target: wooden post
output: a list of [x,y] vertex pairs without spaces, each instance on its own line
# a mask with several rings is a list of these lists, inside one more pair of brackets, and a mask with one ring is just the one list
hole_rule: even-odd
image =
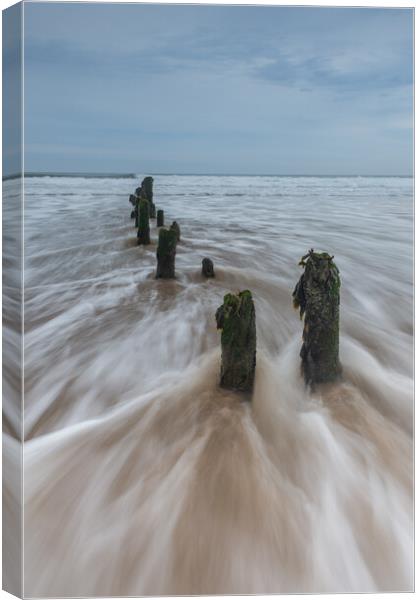
[[255,311],[252,295],[248,289],[236,295],[232,294],[225,295],[223,304],[219,308],[216,313],[217,328],[222,330],[221,337],[222,354],[221,363],[220,383],[221,387],[244,392],[252,391],[254,382],[256,361],[256,334]]
[[149,213],[149,202],[145,199],[140,199],[138,205],[138,232],[137,236],[139,245],[146,245],[150,244],[150,236]]
[[156,218],[156,208],[155,204],[151,201],[149,199],[149,214],[150,218]]
[[340,377],[342,369],[339,359],[339,321],[340,287],[341,283],[338,269],[333,261],[333,257],[326,253],[316,253],[311,249],[308,254],[302,258],[299,264],[304,267],[304,271],[293,292],[293,300],[295,308],[300,308],[300,317],[304,317],[303,342],[300,354],[305,382],[313,388],[315,384],[335,381]]
[[175,262],[177,239],[175,230],[162,228],[159,231],[159,238],[157,252],[157,267],[156,278],[165,278],[163,279],[175,278]]
[[207,257],[202,260],[202,275],[207,278],[211,278],[215,277],[214,272],[213,262]]
[[157,227],[161,227],[164,226],[164,211],[161,209],[160,208],[157,212]]
[[181,236],[180,228],[177,222],[175,221],[174,220],[170,228],[176,232],[177,240],[178,241],[180,241],[180,234]]
[[153,177],[149,176],[143,179],[141,186],[141,195],[152,203],[153,203]]

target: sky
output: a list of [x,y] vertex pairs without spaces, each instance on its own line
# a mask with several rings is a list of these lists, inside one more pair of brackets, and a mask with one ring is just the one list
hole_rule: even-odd
[[3,175],[17,174],[22,171],[22,92],[22,46],[21,42],[22,22],[22,4],[16,4],[2,13],[2,143],[2,169]]
[[412,173],[413,45],[411,9],[300,8],[296,7],[39,3],[29,2],[24,5],[25,81],[24,94],[25,136],[25,170],[62,172],[282,174],[329,175],[406,175]]

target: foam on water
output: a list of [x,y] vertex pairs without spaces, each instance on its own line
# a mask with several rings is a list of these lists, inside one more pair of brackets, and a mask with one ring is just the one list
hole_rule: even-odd
[[[165,222],[179,221],[183,237],[177,251],[177,280],[156,282],[154,275],[157,232],[153,224],[151,247],[137,247],[128,197],[135,185],[132,178],[28,178],[25,183],[25,385],[25,594],[33,596],[120,595],[225,593],[407,591],[413,588],[412,455],[413,378],[412,293],[412,179],[399,178],[339,178],[156,176],[155,203],[165,210]],[[291,292],[300,275],[299,258],[311,247],[333,253],[341,274],[341,354],[345,381],[309,395],[299,375],[301,323],[291,304]],[[253,291],[257,317],[257,372],[252,404],[218,388],[219,340],[213,316],[225,293],[247,288]],[[199,273],[204,255],[215,261],[216,280],[203,280]],[[6,416],[16,422],[14,408],[5,403]],[[13,431],[5,446],[13,448]]]

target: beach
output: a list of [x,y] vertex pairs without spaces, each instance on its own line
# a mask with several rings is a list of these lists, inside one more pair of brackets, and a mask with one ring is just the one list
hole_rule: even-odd
[[[177,220],[181,229],[174,280],[156,280],[157,223],[151,221],[151,245],[138,246],[128,198],[146,173],[130,177],[34,176],[25,178],[24,464],[25,594],[32,596],[220,594],[412,591],[413,579],[413,179],[401,177],[310,177],[154,175],[154,203],[165,212],[165,224]],[[299,356],[303,324],[292,304],[292,292],[302,272],[299,261],[312,248],[332,254],[341,276],[340,346],[343,380],[310,392],[301,377]],[[255,384],[251,401],[219,387],[220,339],[214,315],[226,292],[251,289],[256,311],[257,357]],[[204,279],[200,271],[204,256],[214,261],[215,279]],[[6,447],[13,447],[13,426],[5,437]]]

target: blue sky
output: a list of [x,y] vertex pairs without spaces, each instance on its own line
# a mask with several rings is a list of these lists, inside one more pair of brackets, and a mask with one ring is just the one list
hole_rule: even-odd
[[16,4],[3,13],[2,17],[2,75],[3,79],[2,106],[2,163],[4,175],[16,174],[22,171],[22,149],[21,145],[22,135],[22,121],[21,117],[22,111],[22,47],[21,43],[22,21],[22,4]]
[[272,174],[412,174],[412,11],[408,9],[351,9],[221,6],[25,3],[25,170],[59,171]]

